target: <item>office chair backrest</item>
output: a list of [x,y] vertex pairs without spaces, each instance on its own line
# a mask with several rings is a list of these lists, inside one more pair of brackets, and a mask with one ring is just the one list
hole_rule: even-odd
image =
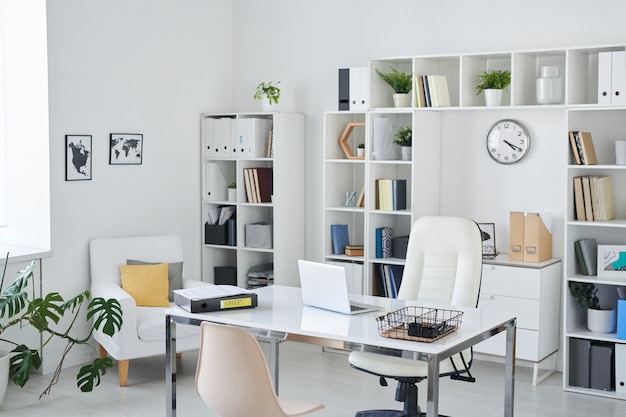
[[418,219],[414,224],[410,234],[404,271],[398,298],[460,306],[475,307],[477,303],[482,271],[482,245],[480,230],[475,222],[465,218],[437,216],[429,216]]
[[201,325],[201,344],[196,372],[196,390],[208,407],[221,417],[241,417],[245,416],[266,417],[280,417],[286,415],[280,406],[274,391],[266,361],[262,351],[256,339],[248,332],[240,328],[204,322]]

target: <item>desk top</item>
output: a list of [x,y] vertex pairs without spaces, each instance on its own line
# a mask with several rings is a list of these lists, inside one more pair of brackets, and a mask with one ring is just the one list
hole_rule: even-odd
[[204,313],[190,313],[178,307],[169,309],[165,312],[171,316],[196,321],[209,321],[268,331],[335,340],[368,346],[373,346],[437,355],[464,344],[477,336],[484,335],[484,339],[509,327],[516,318],[513,314],[490,310],[429,305],[427,306],[459,310],[464,312],[460,329],[436,341],[428,343],[387,338],[379,335],[376,317],[409,305],[423,305],[415,302],[379,297],[352,295],[352,300],[381,306],[383,310],[353,315],[346,315],[303,305],[300,288],[274,285],[254,290],[258,295],[258,304],[257,308]]

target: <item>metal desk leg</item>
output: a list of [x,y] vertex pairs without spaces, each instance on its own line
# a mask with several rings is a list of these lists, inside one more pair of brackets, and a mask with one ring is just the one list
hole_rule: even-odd
[[516,320],[513,320],[513,325],[507,328],[506,333],[506,342],[505,377],[505,390],[504,417],[513,417],[514,411],[514,393],[515,371],[515,360],[516,338]]
[[166,417],[176,417],[176,323],[172,320],[170,315],[166,315],[166,323],[165,327],[166,333]]
[[427,404],[426,417],[438,417],[439,385],[439,357],[436,355],[428,355],[427,388]]
[[274,388],[277,396],[279,392],[279,340],[275,337],[270,337],[270,370],[272,374],[274,382]]

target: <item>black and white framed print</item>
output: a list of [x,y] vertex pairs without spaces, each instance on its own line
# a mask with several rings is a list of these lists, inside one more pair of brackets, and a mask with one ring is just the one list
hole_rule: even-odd
[[143,134],[128,134],[110,133],[110,156],[109,165],[138,165],[142,164]]
[[65,177],[66,181],[88,180],[92,179],[92,135],[65,135],[66,170]]
[[495,231],[495,223],[478,223],[478,226],[481,232],[482,248],[482,253],[483,259],[493,259],[499,254],[496,248]]

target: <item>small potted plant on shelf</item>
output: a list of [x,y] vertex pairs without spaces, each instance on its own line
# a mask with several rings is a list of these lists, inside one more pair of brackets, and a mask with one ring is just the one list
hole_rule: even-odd
[[254,95],[254,99],[262,102],[264,110],[271,110],[272,106],[278,104],[281,92],[279,87],[280,81],[275,82],[271,81],[269,82],[262,82],[257,85],[256,91]]
[[393,96],[395,107],[409,107],[411,100],[409,94],[412,88],[412,74],[407,74],[391,66],[390,67],[391,72],[384,73],[376,69],[376,73],[392,88],[395,94]]
[[477,87],[476,85],[477,95],[484,91],[485,97],[486,106],[499,106],[501,102],[503,90],[507,89],[511,81],[511,74],[509,70],[487,70],[477,77]]
[[359,143],[357,147],[357,156],[360,157],[364,157],[365,155],[365,144],[363,143]]
[[411,160],[412,146],[412,126],[408,125],[400,128],[395,135],[394,139],[394,143],[400,146],[401,150],[402,160]]
[[585,282],[579,282],[571,281],[568,285],[571,292],[579,305],[587,310],[587,327],[591,332],[606,333],[610,333],[615,330],[616,318],[615,309],[606,308],[602,308],[597,295],[598,289],[593,283]]
[[231,202],[235,202],[237,201],[236,184],[237,183],[233,182],[228,185],[228,201]]
[[[16,280],[3,290],[8,259],[8,253],[0,285],[0,341],[14,347],[10,352],[0,351],[0,375],[1,381],[11,380],[22,388],[29,379],[32,370],[40,367],[42,362],[41,349],[55,339],[63,340],[67,344],[49,384],[45,388],[40,397],[49,394],[52,387],[57,381],[62,370],[63,363],[70,349],[76,345],[90,346],[97,355],[97,351],[90,341],[93,330],[100,329],[106,334],[112,336],[120,329],[123,323],[121,306],[117,299],[91,298],[90,291],[84,291],[73,298],[65,301],[58,292],[52,292],[40,297],[35,296],[32,282],[35,265],[34,261],[18,272]],[[92,363],[82,366],[76,375],[77,385],[82,392],[89,392],[100,384],[101,376],[105,374],[107,369],[114,365],[110,357],[102,358],[97,357]],[[14,326],[18,329],[29,325],[41,334],[41,346],[28,346],[6,334],[7,330]],[[88,324],[89,332],[83,337],[74,336],[72,329],[80,320],[86,307],[86,320],[93,320]],[[0,405],[5,394],[4,389],[0,394]],[[66,326],[59,328],[59,322],[68,322]],[[6,385],[0,384],[0,388],[6,389]]]

